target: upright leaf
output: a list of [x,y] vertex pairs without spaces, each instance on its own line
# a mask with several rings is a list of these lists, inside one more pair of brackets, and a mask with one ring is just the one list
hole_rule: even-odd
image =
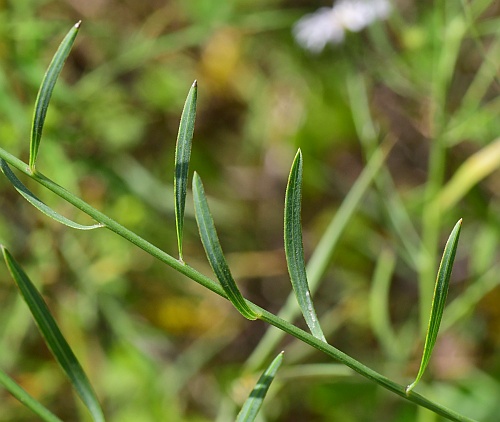
[[196,171],[193,177],[193,195],[195,210],[195,215],[199,230],[201,239],[209,262],[216,276],[224,290],[228,298],[242,315],[246,318],[252,320],[258,319],[259,315],[249,307],[238,288],[232,276],[221,247],[216,231],[213,219],[209,209],[202,182]]
[[175,170],[174,185],[175,207],[176,226],[179,254],[179,258],[182,262],[182,250],[183,226],[189,166],[196,113],[197,89],[197,81],[194,81],[186,99],[181,118],[178,134],[175,153]]
[[418,373],[414,382],[406,387],[406,393],[408,396],[420,380],[429,362],[433,349],[435,345],[442,317],[447,296],[452,269],[456,253],[462,222],[461,218],[454,227],[445,246],[436,281],[430,316],[424,347],[421,363]]
[[281,352],[272,362],[262,375],[246,401],[237,417],[236,422],[253,422],[255,419],[263,403],[263,401],[271,384],[274,379],[277,372],[282,363],[284,352]]
[[92,225],[82,225],[71,220],[63,216],[55,211],[44,203],[31,192],[15,175],[11,170],[6,162],[0,157],[0,169],[18,192],[30,203],[40,211],[49,217],[69,227],[81,230],[91,230],[97,228],[104,227],[104,225],[99,223]]
[[69,54],[81,24],[81,20],[72,27],[61,43],[52,60],[47,70],[40,87],[35,105],[31,132],[29,165],[32,172],[35,172],[35,165],[41,138],[46,115],[48,107],[55,84],[65,62]]
[[300,148],[296,155],[290,172],[285,199],[284,228],[285,251],[288,269],[293,289],[295,293],[300,309],[311,332],[317,338],[326,342],[315,311],[310,292],[307,279],[302,237],[301,218],[302,184],[302,154]]
[[5,247],[1,246],[6,264],[24,299],[27,304],[46,343],[59,364],[64,371],[83,402],[89,410],[95,422],[104,422],[104,417],[101,407],[88,379],[76,357],[68,344],[62,334],[42,297],[26,274]]

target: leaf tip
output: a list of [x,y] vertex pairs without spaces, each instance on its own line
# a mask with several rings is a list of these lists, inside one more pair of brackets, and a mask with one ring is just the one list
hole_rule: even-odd
[[192,85],[193,88],[197,88],[198,84],[197,80],[194,80],[193,84]]
[[406,385],[405,392],[406,396],[409,396],[415,385],[415,383],[413,383],[411,384],[407,386]]
[[81,26],[82,21],[80,20],[73,26],[77,29],[79,29]]

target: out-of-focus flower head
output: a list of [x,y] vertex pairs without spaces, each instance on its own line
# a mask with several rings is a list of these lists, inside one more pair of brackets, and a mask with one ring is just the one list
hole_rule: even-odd
[[315,53],[319,53],[323,50],[327,43],[338,44],[343,42],[345,35],[345,30],[356,32],[361,30],[375,21],[385,19],[389,14],[391,10],[391,6],[388,0],[339,0],[334,4],[332,8],[321,8],[311,14],[306,15],[297,22],[293,29],[294,35],[297,41],[302,47]]

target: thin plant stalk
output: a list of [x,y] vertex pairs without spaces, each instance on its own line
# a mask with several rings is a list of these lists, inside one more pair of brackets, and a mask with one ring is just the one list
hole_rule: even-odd
[[[220,284],[203,275],[193,268],[179,261],[133,232],[94,208],[56,183],[41,174],[34,174],[29,171],[28,165],[0,147],[0,157],[11,165],[82,211],[112,231],[172,268],[177,271],[222,297],[228,299]],[[318,339],[301,329],[245,299],[248,306],[260,315],[259,319],[272,325],[285,333],[287,333],[322,352],[349,367],[364,377],[401,397],[451,420],[459,422],[473,422],[474,420],[436,403],[415,392],[408,396],[406,394],[406,387],[395,382],[382,375],[332,346]]]

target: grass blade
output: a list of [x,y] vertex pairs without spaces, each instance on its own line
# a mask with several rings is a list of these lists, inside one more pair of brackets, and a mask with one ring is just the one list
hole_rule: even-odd
[[197,81],[194,81],[186,99],[181,118],[177,140],[175,154],[175,171],[174,186],[175,206],[176,228],[179,252],[179,259],[183,261],[182,252],[183,226],[188,178],[188,174],[196,112],[197,90]]
[[309,288],[307,279],[305,262],[302,239],[301,216],[302,188],[302,154],[300,148],[296,155],[290,172],[285,199],[284,228],[285,251],[288,269],[293,289],[295,293],[298,303],[306,322],[314,336],[319,339],[326,342],[325,338],[319,323],[313,304]]
[[262,375],[246,401],[237,417],[236,422],[253,422],[255,419],[263,403],[263,401],[271,384],[274,379],[277,372],[282,363],[284,352],[281,352],[272,362]]
[[0,385],[2,385],[17,399],[24,405],[34,412],[40,419],[46,422],[62,422],[61,420],[30,395],[11,378],[7,374],[0,370]]
[[258,319],[259,315],[249,307],[238,288],[232,276],[229,268],[224,256],[216,231],[213,219],[209,209],[202,182],[196,171],[193,177],[193,195],[195,210],[195,215],[199,230],[201,239],[209,262],[226,295],[240,313],[246,318],[252,320]]
[[42,297],[26,274],[5,247],[1,246],[6,264],[24,299],[27,304],[46,343],[59,364],[66,374],[82,401],[90,411],[94,421],[99,422],[104,422],[104,417],[101,407],[87,377],[73,352],[63,336]]
[[40,87],[35,104],[31,133],[30,144],[30,149],[29,166],[32,172],[35,172],[35,164],[41,139],[43,128],[48,107],[55,84],[65,62],[69,54],[81,24],[81,20],[72,27],[61,43],[52,60],[47,70]]
[[458,244],[459,237],[461,229],[462,221],[461,218],[456,224],[451,233],[445,246],[436,281],[430,316],[424,347],[421,363],[417,376],[414,382],[406,387],[406,393],[408,396],[420,380],[429,362],[437,337],[442,318],[443,313],[448,291],[449,283]]
[[30,203],[40,211],[49,217],[69,227],[81,230],[91,230],[105,226],[103,224],[83,225],[77,223],[63,216],[55,211],[44,203],[31,192],[15,175],[4,160],[0,158],[0,169],[18,192]]

